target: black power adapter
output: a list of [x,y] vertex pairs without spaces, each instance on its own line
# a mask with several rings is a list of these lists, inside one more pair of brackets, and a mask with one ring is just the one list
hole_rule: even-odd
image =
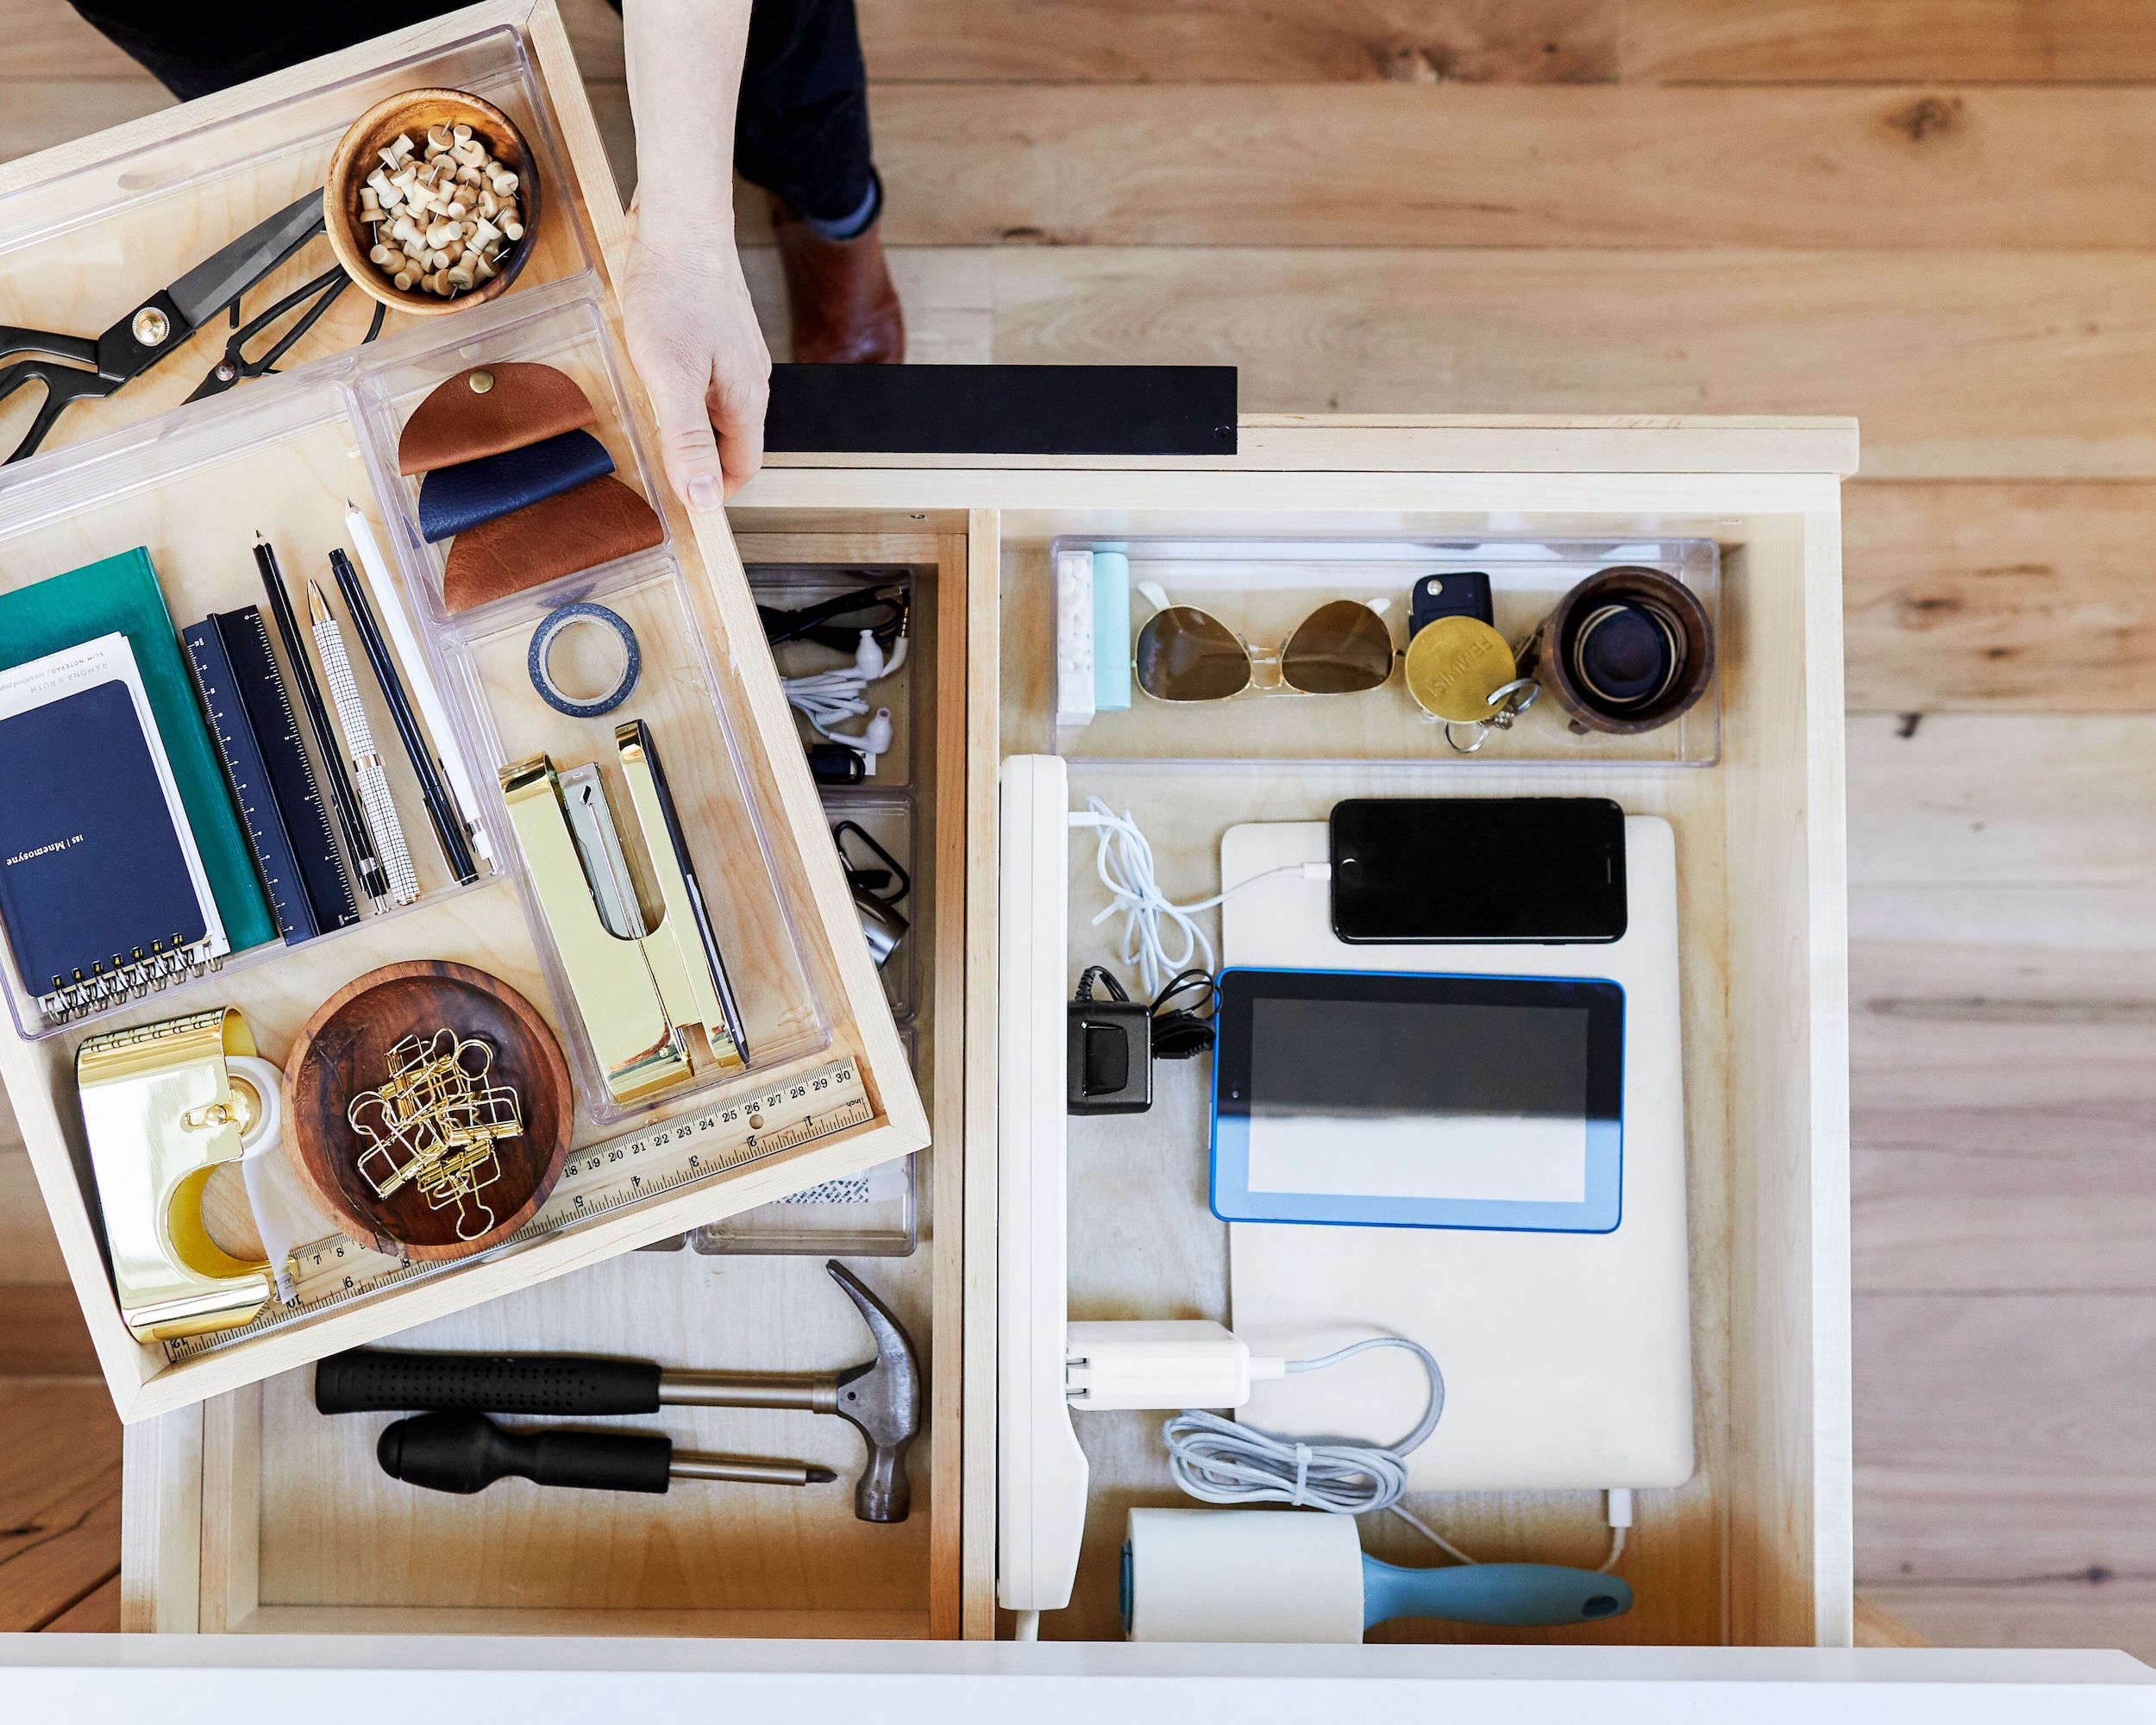
[[[1155,1059],[1188,1059],[1213,1048],[1214,1037],[1212,1018],[1217,1007],[1217,988],[1212,975],[1201,969],[1187,970],[1169,982],[1150,1004],[1131,1000],[1113,975],[1100,965],[1087,969],[1068,1008],[1068,1113],[1075,1115],[1135,1113],[1150,1109],[1153,1098],[1152,1070]],[[1201,1003],[1183,1008],[1169,1006],[1173,999],[1201,989]],[[1106,989],[1105,997],[1094,998],[1096,983]]]

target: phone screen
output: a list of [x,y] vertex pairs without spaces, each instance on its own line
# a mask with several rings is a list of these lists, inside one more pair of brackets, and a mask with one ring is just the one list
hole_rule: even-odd
[[1623,811],[1607,798],[1479,799],[1356,799],[1336,805],[1331,821],[1332,911],[1334,932],[1342,941],[1363,944],[1609,942],[1623,937],[1626,925]]

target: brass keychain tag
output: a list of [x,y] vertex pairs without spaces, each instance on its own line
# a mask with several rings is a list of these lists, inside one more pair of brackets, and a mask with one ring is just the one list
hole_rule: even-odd
[[[1518,715],[1532,705],[1541,691],[1534,681],[1520,677],[1514,653],[1495,627],[1472,617],[1457,614],[1437,618],[1414,633],[1405,655],[1405,681],[1411,694],[1426,712],[1445,723],[1448,743],[1460,753],[1478,751],[1492,729],[1507,729]],[[1456,726],[1473,726],[1473,741],[1463,745],[1454,734]]]

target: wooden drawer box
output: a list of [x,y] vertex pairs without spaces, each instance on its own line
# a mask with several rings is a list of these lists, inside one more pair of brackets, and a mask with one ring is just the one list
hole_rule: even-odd
[[[507,1486],[471,1500],[416,1502],[373,1477],[368,1422],[317,1418],[302,1371],[129,1431],[126,1600],[134,1627],[210,1632],[397,1630],[824,1636],[994,1634],[996,769],[1049,737],[1050,543],[1060,536],[1711,537],[1721,548],[1722,748],[1713,766],[1507,763],[1502,751],[1444,766],[1218,768],[1072,762],[1073,798],[1100,793],[1154,834],[1169,891],[1211,891],[1222,828],[1244,818],[1315,819],[1345,792],[1597,793],[1671,820],[1679,842],[1699,1473],[1681,1490],[1643,1495],[1625,1567],[1639,1598],[1629,1616],[1587,1628],[1517,1633],[1412,1625],[1416,1640],[1846,1646],[1852,1632],[1838,487],[1854,459],[1853,430],[1842,423],[1247,420],[1237,457],[1215,461],[952,463],[889,458],[774,467],[743,493],[730,518],[747,562],[899,561],[935,569],[936,938],[923,1024],[934,1120],[930,1228],[893,1283],[908,1320],[926,1327],[935,1406],[930,1442],[914,1466],[926,1526],[865,1527],[834,1497],[572,1498]],[[701,1364],[837,1364],[860,1344],[803,1262],[735,1263],[686,1293],[680,1265],[646,1257],[621,1259],[430,1326],[414,1346],[606,1347]],[[1070,1193],[1073,1318],[1227,1315],[1225,1231],[1206,1207],[1200,1075],[1168,1076],[1156,1109],[1073,1143]],[[1115,1546],[1128,1506],[1171,1502],[1153,1414],[1090,1414],[1078,1427],[1094,1474],[1088,1540],[1072,1609],[1044,1619],[1044,1638],[1116,1635]],[[1470,1550],[1589,1563],[1604,1534],[1586,1492],[1418,1501]],[[699,1414],[663,1422],[677,1441],[812,1454],[851,1472],[851,1435]],[[1111,956],[1094,927],[1090,853],[1073,851],[1071,969]],[[1407,1562],[1420,1553],[1371,1527],[1375,1547]]]
[[[415,905],[294,947],[264,946],[187,985],[56,1030],[0,1013],[0,1069],[122,1417],[135,1421],[918,1149],[928,1128],[729,535],[715,517],[694,522],[671,501],[649,444],[648,410],[625,358],[612,285],[624,219],[560,22],[550,6],[489,4],[0,170],[0,322],[62,331],[99,326],[317,183],[343,127],[382,96],[418,85],[454,85],[486,94],[513,117],[536,152],[545,199],[529,267],[498,301],[441,318],[393,317],[379,343],[360,346],[368,302],[348,291],[283,373],[182,409],[223,344],[214,327],[110,398],[67,411],[40,455],[0,475],[0,586],[16,587],[140,545],[148,548],[176,627],[262,599],[248,548],[259,530],[283,549],[288,579],[326,579],[348,499],[373,518],[405,587],[497,839],[497,873],[460,889],[436,857],[403,760],[389,764],[423,891]],[[552,1021],[579,1076],[578,1150],[661,1121],[705,1115],[849,1062],[867,1089],[867,1110],[843,1130],[612,1205],[595,1219],[353,1299],[328,1295],[290,1320],[200,1350],[132,1339],[109,1276],[73,1079],[74,1051],[87,1035],[229,1003],[242,1009],[266,1054],[281,1062],[301,1025],[338,988],[385,963],[413,958],[460,960],[507,979]],[[644,668],[623,717],[645,718],[670,775],[749,1034],[749,1071],[728,1081],[699,1051],[699,1075],[642,1111],[608,1107],[517,857],[492,768],[545,750],[565,765],[611,750],[611,719],[563,721],[538,701],[523,668],[532,624],[566,597],[603,599],[636,621]],[[445,622],[434,597],[440,554],[417,533],[415,484],[396,475],[397,428],[436,382],[478,363],[547,361],[584,387],[617,473],[662,509],[663,542],[528,605],[516,599]],[[317,243],[249,298],[250,311],[327,261]],[[0,411],[0,436],[11,450],[26,421],[19,399]],[[212,1222],[235,1208],[212,1182]],[[375,705],[373,732],[392,736],[388,711]]]

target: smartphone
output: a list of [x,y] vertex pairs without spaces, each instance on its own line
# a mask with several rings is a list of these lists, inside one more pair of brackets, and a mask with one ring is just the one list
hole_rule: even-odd
[[1624,814],[1615,801],[1597,798],[1451,799],[1355,799],[1335,805],[1330,821],[1332,923],[1337,938],[1350,944],[1607,943],[1622,938],[1626,927]]

